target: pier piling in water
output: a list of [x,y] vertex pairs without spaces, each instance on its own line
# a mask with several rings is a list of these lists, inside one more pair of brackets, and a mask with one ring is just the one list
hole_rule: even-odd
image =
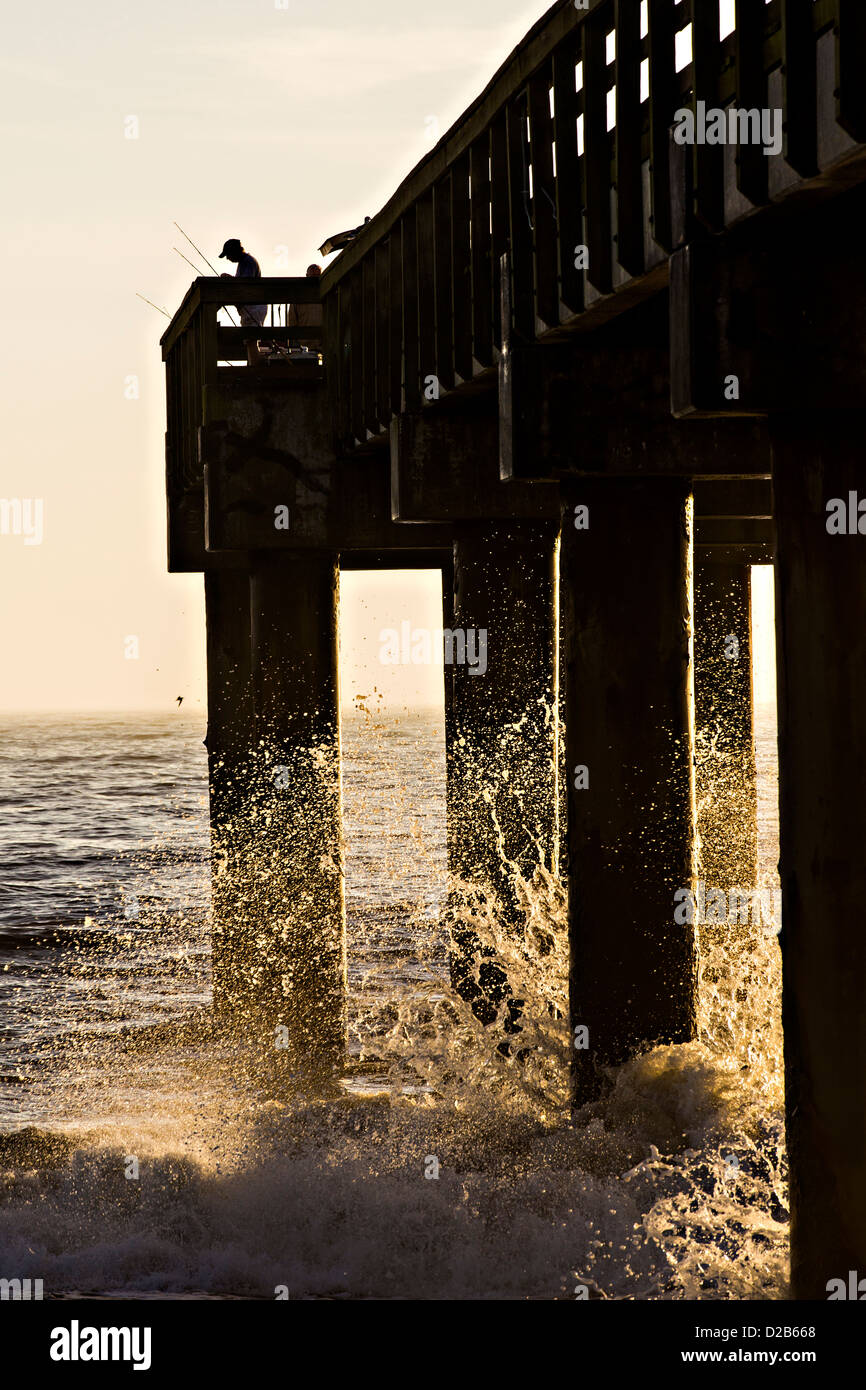
[[561,641],[567,769],[569,918],[572,936],[572,1022],[587,1027],[589,1047],[574,1054],[581,1085],[592,1087],[593,1073],[654,1044],[688,1041],[696,1032],[697,958],[694,925],[675,923],[676,891],[693,887],[695,851],[690,588],[691,505],[688,483],[677,480],[607,480],[564,483],[561,546],[562,626]]
[[205,574],[207,641],[208,725],[207,735],[210,805],[212,897],[212,963],[214,1006],[224,1023],[231,1021],[235,996],[242,980],[246,947],[244,932],[249,913],[248,844],[252,787],[252,772],[256,751],[250,632],[250,578],[245,571],[215,570]]
[[470,639],[483,654],[482,664],[456,661],[446,667],[449,713],[446,744],[449,870],[460,889],[452,891],[453,936],[452,981],[484,1022],[494,1017],[507,981],[493,962],[479,960],[475,934],[460,923],[461,900],[476,893],[494,904],[505,930],[521,931],[521,883],[531,882],[538,864],[555,871],[558,855],[557,774],[558,727],[555,686],[555,523],[540,522],[493,526],[468,525],[454,545],[453,587],[446,597],[446,624],[468,648]]
[[251,910],[252,948],[244,969],[258,1014],[272,1031],[284,1026],[290,1051],[304,1064],[336,1069],[344,1062],[345,1041],[346,979],[338,689],[338,556],[326,551],[259,556],[251,581],[252,666],[257,738],[256,774],[250,848],[254,887]]
[[835,415],[794,413],[773,419],[773,454],[777,533],[776,599],[778,642],[781,873],[783,900],[783,1023],[786,1045],[786,1091],[791,1172],[792,1277],[800,1298],[827,1298],[827,1281],[864,1268],[866,1249],[866,1126],[863,1097],[866,1056],[866,936],[862,927],[866,887],[866,720],[863,693],[866,688],[866,553],[860,532],[830,533],[828,504],[835,500],[855,508],[864,494],[863,442],[866,437],[866,411],[853,410]]

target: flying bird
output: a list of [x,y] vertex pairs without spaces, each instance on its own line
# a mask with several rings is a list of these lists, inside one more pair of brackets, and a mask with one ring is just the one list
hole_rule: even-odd
[[184,696],[180,696],[176,697],[178,708],[179,708],[183,701]]

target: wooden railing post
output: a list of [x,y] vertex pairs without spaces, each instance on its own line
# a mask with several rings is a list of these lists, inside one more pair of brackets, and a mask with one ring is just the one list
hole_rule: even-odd
[[587,280],[599,295],[609,293],[612,288],[612,229],[610,195],[610,138],[607,128],[608,83],[606,49],[607,20],[603,9],[592,12],[582,25],[582,39],[584,130],[583,183],[585,237],[589,252]]
[[493,346],[492,285],[493,281],[492,240],[490,222],[491,208],[490,144],[489,132],[474,144],[470,149],[471,224],[472,346],[473,372],[491,366],[493,362]]
[[554,128],[556,147],[556,166],[557,232],[561,305],[557,320],[582,311],[584,300],[584,273],[580,266],[579,247],[584,243],[583,210],[580,199],[574,196],[574,190],[582,187],[581,158],[578,153],[577,122],[582,107],[582,97],[576,90],[576,67],[580,54],[580,34],[562,44],[553,56],[554,112]]
[[534,317],[533,331],[537,333],[559,325],[559,301],[557,242],[557,209],[553,152],[553,122],[550,106],[550,94],[552,83],[552,65],[547,63],[530,80],[528,92],[530,137],[530,155],[532,170],[532,203],[534,232],[533,253]]
[[[700,0],[693,6],[692,33],[693,108],[697,120],[697,103],[703,101],[709,109],[718,106],[720,74],[719,70],[720,30],[719,0]],[[692,148],[694,195],[693,211],[699,222],[707,229],[714,232],[720,230],[724,224],[724,147],[696,141]]]
[[641,144],[641,110],[640,91],[641,49],[640,26],[641,0],[616,0],[616,119],[617,255],[618,262],[636,277],[645,271],[645,258],[643,198],[643,166]]

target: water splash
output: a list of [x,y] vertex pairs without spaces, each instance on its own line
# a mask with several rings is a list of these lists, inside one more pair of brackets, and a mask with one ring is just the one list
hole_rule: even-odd
[[[267,1070],[261,1051],[213,1030],[208,1010],[185,1007],[183,1021],[69,1034],[42,1053],[43,1088],[52,1123],[0,1136],[0,1274],[43,1278],[48,1295],[81,1292],[272,1298],[278,1285],[303,1298],[535,1299],[594,1298],[782,1298],[786,1292],[785,1160],[782,1134],[778,943],[760,932],[746,945],[729,933],[702,942],[701,1035],[694,1044],[653,1050],[611,1072],[609,1092],[570,1115],[567,1103],[566,913],[563,883],[543,866],[515,881],[523,930],[477,885],[457,885],[467,906],[464,921],[495,954],[522,1006],[520,1048],[500,1051],[501,1030],[482,1024],[449,984],[444,918],[444,810],[426,804],[442,761],[438,741],[404,725],[402,763],[396,756],[393,729],[380,715],[359,733],[347,732],[347,757],[391,767],[373,796],[347,807],[349,849],[350,1033],[354,1063],[338,1097],[314,1096],[288,1068]],[[76,980],[89,1007],[97,1007],[99,945]],[[376,890],[370,889],[370,860],[385,821],[391,828]],[[416,797],[405,768],[414,739]],[[367,858],[363,874],[353,881],[352,854]],[[126,1177],[129,1157],[138,1158],[139,1178]]]

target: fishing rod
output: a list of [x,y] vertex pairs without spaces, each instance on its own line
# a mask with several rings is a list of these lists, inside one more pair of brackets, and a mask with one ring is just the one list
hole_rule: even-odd
[[[197,276],[199,272],[198,269],[193,262],[175,247],[171,247],[194,271],[195,269]],[[225,365],[229,365],[228,361],[226,361]],[[227,306],[220,306],[224,308]],[[225,359],[218,359],[221,361]]]
[[[197,253],[201,260],[205,263],[214,275],[222,278],[206,257],[200,250],[180,225],[174,220],[174,224]],[[223,305],[229,315],[231,318],[231,312],[227,306]],[[241,326],[240,322],[232,326]],[[192,265],[192,261],[187,263]],[[237,306],[234,306],[236,311]],[[183,254],[179,252],[177,254]]]
[[[199,249],[193,241],[186,233],[178,222],[175,222],[175,225],[182,236],[185,236],[193,250],[204,262],[209,270],[214,272],[214,275],[220,275],[220,272],[215,271],[209,260]],[[192,261],[190,261],[189,256],[185,256],[182,251],[178,253],[178,246],[171,246],[172,252],[177,252],[179,257],[187,263],[196,272],[196,276],[202,274],[197,265],[193,265]],[[221,309],[225,309],[225,312],[232,321],[232,328],[240,328],[239,322],[235,322],[231,312],[225,304],[221,304]]]
[[160,307],[138,292],[135,292],[136,296],[155,309],[166,316],[167,318],[171,319],[171,315],[165,309]]
[[200,270],[184,253],[180,252],[178,248],[173,246],[172,250],[176,252],[190,267],[196,271],[197,277],[200,273]]
[[175,220],[174,224],[197,253],[199,257],[208,267],[215,276],[219,274],[196,245]]

